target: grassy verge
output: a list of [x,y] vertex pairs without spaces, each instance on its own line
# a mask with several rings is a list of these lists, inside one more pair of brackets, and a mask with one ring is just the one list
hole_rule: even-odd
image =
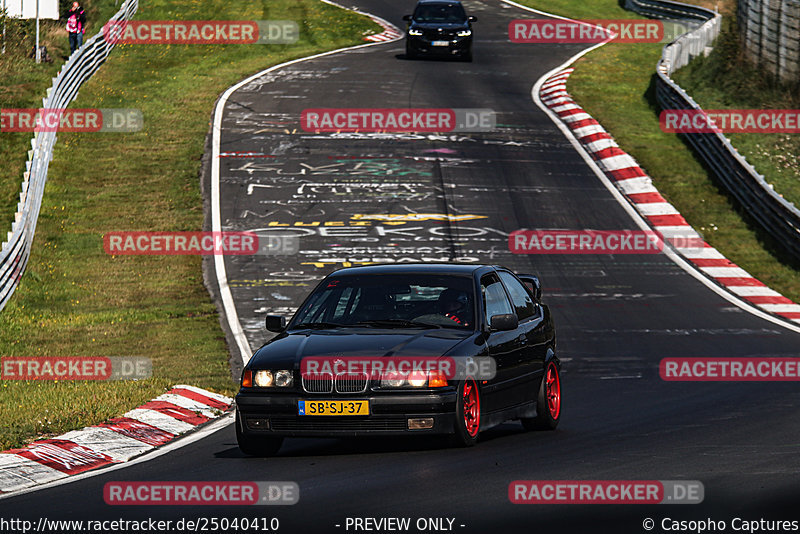
[[[779,84],[750,65],[743,57],[734,19],[728,18],[723,25],[723,29],[712,53],[707,57],[701,57],[676,73],[674,78],[704,109],[800,109],[800,81],[793,86]],[[771,134],[736,134],[727,134],[735,146],[786,199],[800,206],[800,161],[797,156],[800,152],[800,135],[775,133]]]
[[[723,252],[727,257],[770,286],[796,301],[800,300],[800,266],[782,253],[777,245],[733,200],[710,175],[688,146],[677,135],[661,132],[658,120],[659,109],[655,100],[654,72],[663,44],[623,44],[604,45],[578,61],[567,87],[573,97],[613,135],[621,147],[633,156],[653,179],[656,187],[682,214],[695,229],[701,232],[709,243]],[[526,5],[561,15],[585,19],[600,19],[637,18],[635,14],[622,9],[616,0],[596,0],[592,2],[577,0],[523,0]],[[709,83],[716,78],[708,76]]]
[[[203,222],[198,173],[212,107],[218,95],[235,82],[270,65],[330,49],[361,43],[363,34],[383,31],[367,19],[313,0],[266,0],[234,4],[217,0],[202,3],[191,0],[155,0],[140,4],[137,20],[201,20],[215,14],[230,20],[296,20],[301,28],[299,43],[286,45],[120,45],[97,75],[83,87],[74,108],[139,108],[144,114],[144,129],[136,134],[60,133],[49,177],[30,263],[18,291],[0,316],[0,353],[4,356],[143,356],[153,359],[154,378],[136,382],[3,382],[0,391],[0,449],[18,446],[33,438],[59,433],[118,415],[164,391],[170,384],[187,383],[230,394],[235,390],[227,363],[228,355],[216,312],[202,283],[200,257],[183,256],[108,256],[103,251],[102,234],[119,230],[200,230]],[[96,7],[105,20],[115,9],[111,1]],[[22,162],[12,175],[18,189]],[[25,74],[20,72],[18,84],[24,84]]]

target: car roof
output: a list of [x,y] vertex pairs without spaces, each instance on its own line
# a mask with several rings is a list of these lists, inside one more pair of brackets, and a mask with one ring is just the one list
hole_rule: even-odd
[[349,275],[396,274],[419,273],[440,274],[465,275],[470,275],[479,270],[486,268],[491,269],[491,266],[480,264],[427,263],[418,263],[386,264],[377,264],[343,268],[335,271],[329,275],[345,276]]

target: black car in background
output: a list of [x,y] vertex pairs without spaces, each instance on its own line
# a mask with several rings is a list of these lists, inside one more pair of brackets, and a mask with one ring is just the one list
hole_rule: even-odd
[[413,15],[406,15],[402,19],[409,22],[406,32],[406,57],[411,59],[422,56],[456,57],[468,61],[472,61],[472,28],[471,23],[477,21],[476,17],[467,15],[460,1],[432,0],[420,0],[416,6]]
[[[284,437],[339,437],[369,435],[450,435],[457,446],[470,446],[476,443],[480,432],[508,420],[519,419],[526,429],[556,429],[561,412],[560,363],[556,355],[555,330],[549,309],[541,301],[541,285],[534,275],[516,275],[500,266],[429,263],[362,266],[337,270],[324,278],[304,302],[288,324],[283,316],[267,315],[267,330],[280,333],[256,351],[245,367],[236,401],[236,432],[240,449],[247,454],[263,456],[277,453]],[[426,361],[492,362],[495,367],[492,375],[467,371],[461,376],[449,376],[434,370],[399,375],[387,372],[377,375],[344,369],[309,367],[309,362],[342,365],[361,360],[382,364],[422,359]]]

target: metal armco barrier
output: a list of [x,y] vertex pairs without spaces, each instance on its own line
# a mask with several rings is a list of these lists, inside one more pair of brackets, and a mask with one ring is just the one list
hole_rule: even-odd
[[[800,260],[800,210],[777,193],[732,145],[722,132],[682,134],[702,158],[718,179],[756,221],[790,254]],[[659,18],[680,19],[682,13],[689,19],[697,19],[701,14],[705,20],[698,28],[688,32],[664,47],[661,58],[657,65],[656,97],[661,109],[690,109],[702,111],[699,105],[680,87],[670,77],[675,70],[682,67],[705,50],[719,34],[721,23],[721,15],[699,7],[663,0],[626,0],[626,8],[645,15]]]
[[[31,148],[23,177],[20,199],[14,221],[0,252],[0,311],[4,308],[19,283],[28,261],[33,240],[46,182],[48,169],[56,139],[56,132],[36,132],[31,142]],[[114,44],[106,41],[102,31],[89,40],[68,59],[57,76],[43,101],[43,109],[64,109],[75,99],[82,84],[92,76],[106,60]],[[138,7],[138,0],[126,0],[109,22],[121,22],[131,20]]]

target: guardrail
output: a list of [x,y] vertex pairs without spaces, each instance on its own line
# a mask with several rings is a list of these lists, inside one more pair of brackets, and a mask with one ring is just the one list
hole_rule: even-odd
[[[777,193],[732,145],[721,132],[682,134],[720,181],[754,219],[790,254],[800,260],[800,210]],[[697,28],[683,35],[664,47],[656,71],[656,97],[661,109],[692,109],[702,112],[702,108],[679,86],[669,77],[675,70],[686,65],[708,47],[719,34],[721,23],[721,16],[715,12],[695,6],[663,0],[626,0],[626,8],[645,15],[661,18],[678,19],[683,11],[689,19],[697,19],[700,14],[704,14],[705,21]]]
[[709,14],[715,15],[709,10],[698,6],[666,0],[626,0],[625,8],[632,11],[648,16],[661,19],[680,20],[693,19],[705,21],[709,19]]
[[[35,133],[32,139],[22,183],[20,198],[12,227],[0,252],[0,311],[4,308],[19,283],[28,261],[33,240],[46,182],[48,169],[56,139],[56,132],[48,131]],[[64,109],[75,99],[81,86],[100,68],[114,47],[114,43],[105,41],[102,30],[71,55],[63,66],[43,100],[43,109]],[[122,22],[131,20],[138,7],[138,0],[126,0],[109,22]]]

